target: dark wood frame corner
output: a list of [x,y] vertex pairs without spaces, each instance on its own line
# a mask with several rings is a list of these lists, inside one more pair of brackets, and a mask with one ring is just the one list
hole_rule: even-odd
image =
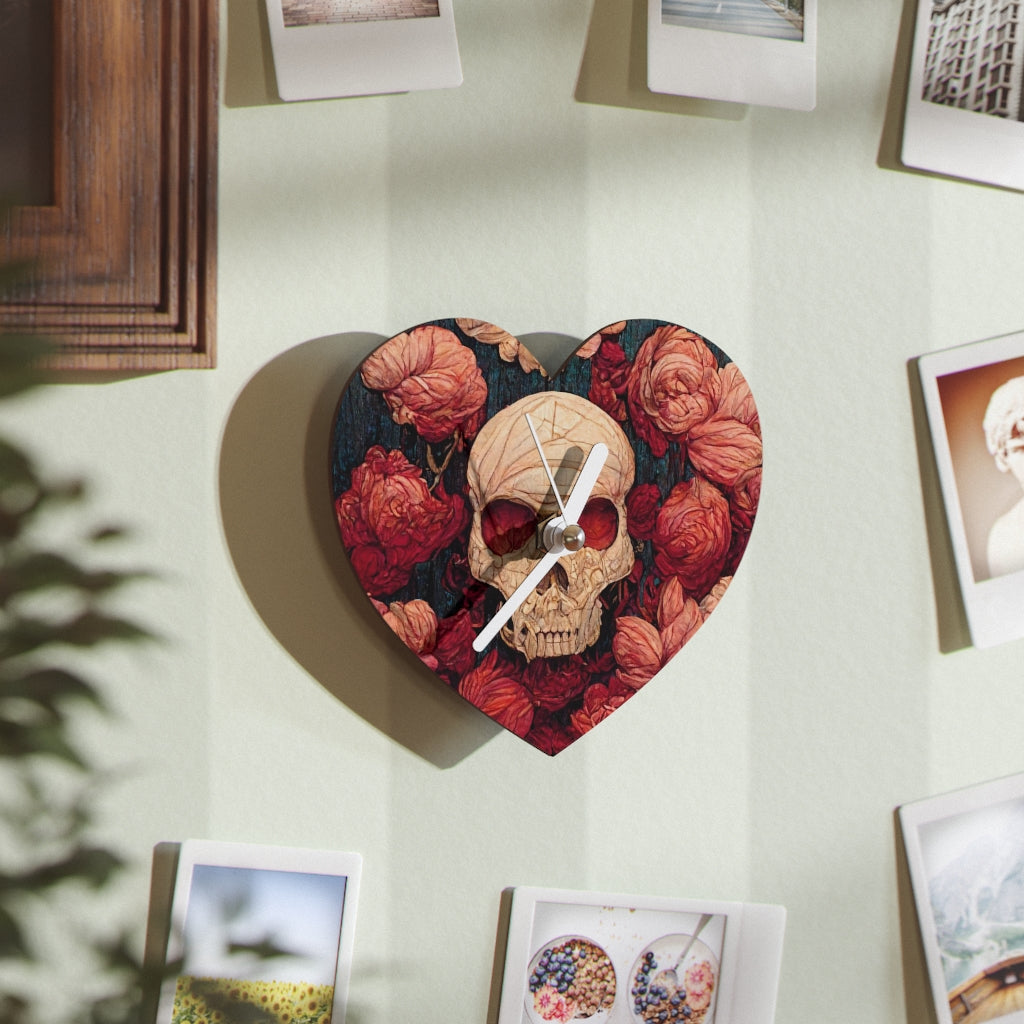
[[24,262],[27,269],[15,288],[0,296],[0,329],[43,334],[59,342],[59,353],[48,362],[56,368],[127,372],[215,366],[217,200],[218,0],[119,0],[111,5],[52,0],[54,17],[53,188],[51,205],[17,206],[0,230],[0,260]]

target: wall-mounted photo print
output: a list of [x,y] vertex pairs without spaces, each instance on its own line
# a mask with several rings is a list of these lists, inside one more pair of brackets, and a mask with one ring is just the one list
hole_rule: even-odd
[[395,93],[458,86],[463,82],[451,0],[265,0],[278,90],[285,101]]
[[1024,334],[1015,334],[922,356],[918,364],[948,526],[972,641],[979,649],[1024,636]]
[[157,1024],[196,1024],[219,1021],[225,1024],[344,1024],[360,869],[358,855],[284,848],[190,841],[182,844],[174,891],[167,961],[176,968],[161,990]]
[[1016,189],[1024,188],[1024,12],[1020,3],[1003,0],[918,0],[918,5],[902,147],[902,161],[910,167]]
[[654,92],[804,110],[814,109],[816,99],[816,40],[817,0],[648,0],[648,87]]
[[984,1021],[1018,1022],[1024,1018],[1024,775],[1017,775],[900,807],[899,816],[938,1024],[973,1024]]
[[615,1024],[730,1024],[769,1024],[773,1019],[785,917],[783,908],[748,904],[679,900],[528,888],[513,889],[498,1024],[565,1024],[572,1021]]
[[284,25],[290,28],[310,25],[399,20],[441,16],[438,0],[281,0]]

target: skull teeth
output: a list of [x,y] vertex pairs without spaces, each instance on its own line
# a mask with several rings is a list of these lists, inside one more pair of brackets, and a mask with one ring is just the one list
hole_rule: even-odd
[[[554,630],[535,629],[528,625],[522,625],[514,645],[525,654],[527,661],[531,661],[537,657],[546,658],[571,655],[578,653],[579,629]],[[514,639],[510,634],[506,639],[510,642]]]

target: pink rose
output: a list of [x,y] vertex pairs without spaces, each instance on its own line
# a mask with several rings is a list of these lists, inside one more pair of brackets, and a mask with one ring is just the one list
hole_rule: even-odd
[[718,372],[723,387],[717,411],[730,418],[738,420],[752,429],[759,437],[761,436],[759,418],[751,390],[743,375],[735,363],[730,362]]
[[721,575],[732,538],[729,504],[724,495],[711,483],[695,475],[691,480],[675,485],[659,512],[653,538],[655,564],[662,577],[678,576],[686,590],[697,597],[703,597]]
[[481,663],[463,678],[458,688],[460,694],[501,725],[518,736],[525,737],[530,730],[534,713],[534,707],[528,692],[518,681],[516,669],[509,664],[498,661],[498,651],[492,650]]
[[716,413],[691,429],[687,439],[689,459],[695,468],[705,477],[727,487],[733,487],[741,477],[761,465],[762,457],[762,443],[757,434],[744,423],[720,413]]
[[460,342],[453,332],[434,325],[426,325],[392,338],[377,349],[364,362],[361,372],[362,380],[368,388],[382,392],[394,421],[400,424],[412,424],[418,433],[429,442],[438,442],[453,435],[458,429],[466,439],[475,436],[484,419],[487,388],[472,351]]
[[393,602],[386,606],[374,599],[374,604],[381,613],[385,621],[407,646],[416,653],[425,664],[432,669],[436,669],[439,661],[433,654],[436,645],[438,620],[433,608],[423,599],[415,599],[408,602]]
[[727,589],[732,580],[732,576],[724,576],[716,582],[709,593],[702,599],[699,605],[700,610],[705,618],[711,614],[717,606]]
[[613,642],[613,650],[618,667],[617,677],[633,690],[641,688],[685,645],[703,623],[704,617],[694,600],[686,595],[679,580],[673,576],[659,591],[656,625],[636,616],[623,616],[616,621],[616,632]]
[[627,392],[632,422],[638,434],[646,440],[657,457],[664,455],[671,440],[682,441],[694,426],[708,417],[718,405],[722,393],[716,358],[702,339],[686,329],[673,325],[666,325],[655,330],[640,346],[629,378]]
[[413,568],[447,546],[468,524],[468,511],[464,500],[458,496],[449,496],[440,488],[431,496],[420,471],[398,450],[387,452],[380,446],[374,446],[366,454],[365,461],[353,471],[351,485],[336,501],[335,508],[342,539],[361,584],[368,593],[378,595],[391,593],[408,582]]

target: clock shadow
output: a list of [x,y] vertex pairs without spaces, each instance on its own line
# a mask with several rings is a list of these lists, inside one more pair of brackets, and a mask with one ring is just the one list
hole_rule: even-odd
[[331,431],[340,394],[365,357],[388,338],[376,334],[354,332],[311,339],[283,353],[259,370],[245,385],[231,408],[224,430],[219,461],[219,499],[225,538],[239,580],[259,617],[282,646],[324,688],[373,727],[438,768],[450,768],[504,730],[446,686],[400,642],[366,598],[342,548],[333,512],[328,466]]

